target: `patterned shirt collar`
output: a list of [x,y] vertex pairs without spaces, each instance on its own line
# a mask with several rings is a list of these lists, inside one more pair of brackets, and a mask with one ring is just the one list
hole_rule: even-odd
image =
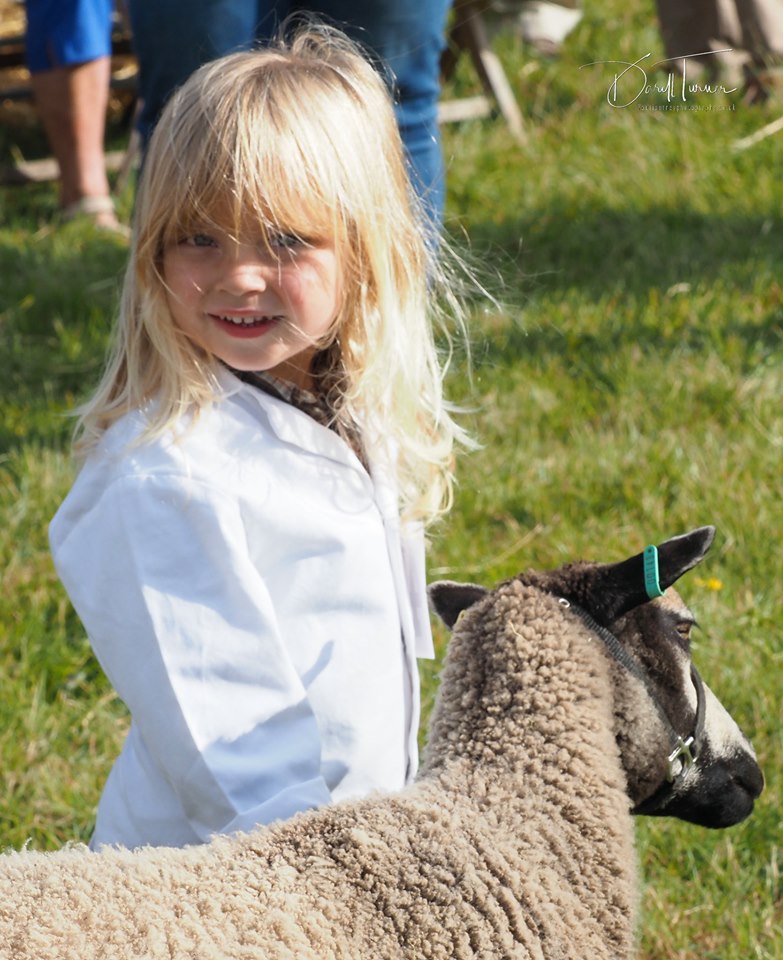
[[334,417],[325,398],[272,375],[263,371],[234,371],[235,375],[245,382],[303,411],[324,426],[331,427]]

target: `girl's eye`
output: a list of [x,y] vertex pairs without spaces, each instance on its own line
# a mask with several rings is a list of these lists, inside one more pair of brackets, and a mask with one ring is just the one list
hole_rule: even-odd
[[290,233],[278,233],[270,235],[269,239],[269,243],[272,248],[281,249],[292,249],[297,247],[306,245],[305,241],[297,235]]
[[187,246],[196,247],[211,247],[216,245],[215,239],[209,235],[204,233],[195,233],[187,236],[183,239],[182,243]]

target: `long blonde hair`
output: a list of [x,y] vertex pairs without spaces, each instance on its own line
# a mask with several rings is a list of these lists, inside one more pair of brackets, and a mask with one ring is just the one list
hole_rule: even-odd
[[236,231],[250,219],[267,235],[278,230],[333,242],[341,264],[342,296],[332,344],[323,345],[332,382],[339,384],[339,415],[360,426],[372,458],[374,437],[382,437],[385,449],[393,449],[403,514],[429,522],[451,506],[454,442],[468,439],[451,417],[442,390],[442,372],[432,326],[441,320],[445,302],[452,320],[456,302],[439,283],[442,274],[434,253],[438,246],[410,186],[392,104],[383,79],[357,48],[338,31],[311,24],[288,40],[262,50],[229,56],[201,67],[170,100],[152,137],[137,198],[133,239],[113,347],[105,374],[94,395],[80,410],[76,449],[87,454],[113,422],[129,411],[149,405],[147,439],[167,431],[184,411],[202,408],[216,398],[218,362],[182,334],[170,316],[161,264],[164,249],[195,224],[215,222]]

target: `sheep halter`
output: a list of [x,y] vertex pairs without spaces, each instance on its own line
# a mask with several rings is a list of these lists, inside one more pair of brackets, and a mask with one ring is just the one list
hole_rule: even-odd
[[596,621],[590,613],[575,603],[564,598],[559,598],[559,603],[565,608],[570,608],[590,630],[599,636],[611,657],[642,683],[662,722],[669,735],[670,742],[673,746],[667,757],[667,771],[665,779],[653,794],[634,809],[634,813],[652,814],[661,809],[673,793],[677,783],[697,761],[701,750],[701,742],[704,731],[706,711],[706,696],[701,678],[694,665],[690,665],[690,674],[697,696],[697,703],[693,733],[686,738],[678,734],[667,713],[654,691],[647,673],[643,667],[622,645],[615,635]]

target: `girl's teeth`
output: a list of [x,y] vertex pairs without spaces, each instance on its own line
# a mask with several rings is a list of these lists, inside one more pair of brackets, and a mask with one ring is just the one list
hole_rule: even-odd
[[220,319],[238,326],[251,326],[255,324],[266,322],[275,318],[270,318],[265,316],[251,317],[243,317],[223,316]]

